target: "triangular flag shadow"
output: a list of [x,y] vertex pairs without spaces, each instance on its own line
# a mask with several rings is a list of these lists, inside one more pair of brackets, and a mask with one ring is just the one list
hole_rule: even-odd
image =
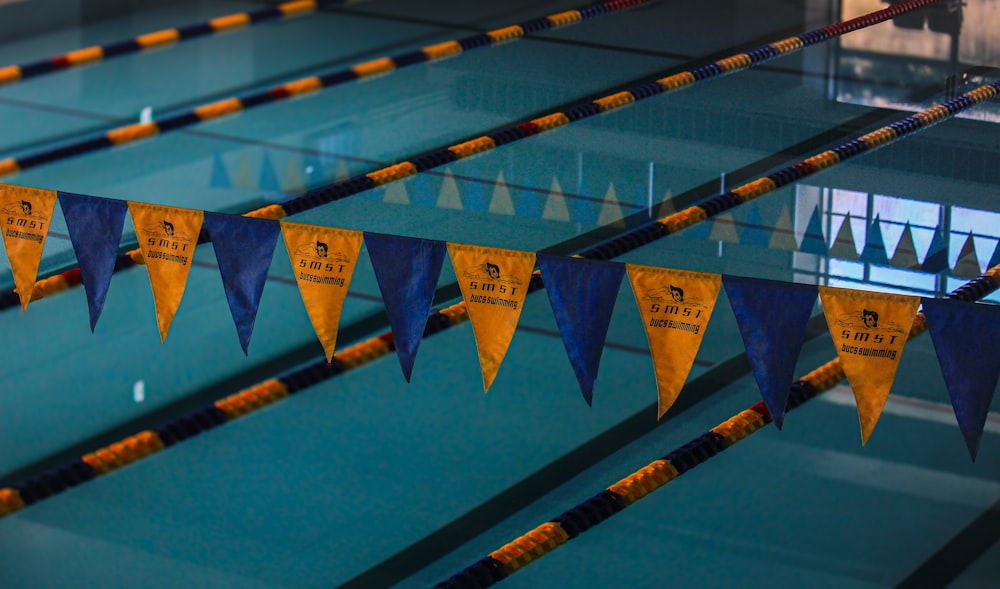
[[920,265],[916,255],[915,245],[910,224],[907,222],[892,258],[890,262],[892,266],[899,268],[914,269],[919,268]]
[[232,184],[225,164],[219,152],[215,151],[213,155],[212,167],[210,179],[210,188],[231,188]]
[[794,379],[795,368],[805,336],[807,326],[818,295],[817,286],[724,275],[722,280],[734,312],[759,389],[776,426],[781,429],[790,389]]
[[956,260],[955,266],[952,270],[951,274],[956,277],[970,279],[978,277],[981,271],[976,252],[974,240],[972,233],[970,232],[965,241]]
[[852,219],[849,212],[845,217],[831,246],[829,252],[829,256],[837,258],[851,260],[858,260],[858,254],[854,237],[852,225]]
[[280,231],[280,225],[277,221],[209,212],[205,212],[204,223],[205,229],[213,243],[227,299],[243,351],[248,355],[248,348],[264,285]]
[[975,462],[989,410],[1000,376],[1000,307],[952,300],[924,298],[922,302],[930,333],[957,419],[971,457]]
[[753,206],[749,212],[741,239],[741,244],[762,247],[767,247],[770,239],[770,227],[765,225],[758,206]]
[[795,251],[799,248],[795,237],[789,210],[787,206],[783,206],[775,223],[768,245],[769,249],[774,249],[790,251]]
[[447,249],[446,242],[365,232],[364,239],[386,309],[393,336],[394,345],[405,378],[409,383],[418,348],[423,335]]
[[537,260],[562,339],[582,393],[588,405],[592,404],[593,390],[607,333],[617,297],[626,269],[623,264],[602,262],[544,254],[537,254]]
[[935,232],[924,260],[921,266],[921,271],[929,273],[938,273],[949,269],[948,262],[948,241],[943,230],[939,227]]
[[860,260],[867,263],[881,265],[888,265],[889,261],[886,253],[884,240],[881,229],[879,216],[876,216],[867,233],[867,239],[863,250],[860,256]]
[[58,199],[61,206],[75,254],[77,258],[88,302],[91,328],[93,332],[102,311],[114,269],[128,207],[125,201],[60,192]]
[[823,232],[819,209],[818,205],[813,210],[807,225],[799,250],[804,253],[826,256],[829,252]]
[[271,192],[280,192],[281,188],[279,180],[273,163],[268,153],[264,152],[262,159],[261,171],[258,184],[260,189]]

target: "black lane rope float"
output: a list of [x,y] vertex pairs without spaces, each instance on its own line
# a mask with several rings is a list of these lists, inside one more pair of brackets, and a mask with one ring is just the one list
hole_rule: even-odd
[[101,61],[107,59],[167,46],[176,43],[286,17],[304,15],[327,6],[356,3],[365,0],[294,0],[252,11],[229,14],[186,26],[160,30],[139,35],[127,40],[82,48],[52,57],[31,62],[0,67],[0,86]]
[[444,42],[392,57],[384,57],[368,61],[324,75],[302,78],[240,97],[232,97],[199,106],[156,121],[135,123],[112,129],[98,136],[16,158],[0,159],[0,177],[45,164],[108,148],[135,142],[163,133],[176,130],[253,108],[303,95],[356,80],[389,73],[397,69],[421,63],[438,61],[464,52],[520,39],[527,34],[569,26],[582,21],[614,13],[631,7],[650,3],[655,0],[609,0],[581,8],[531,20],[526,22],[463,38]]
[[[246,215],[276,220],[312,209],[432,169],[593,116],[632,104],[636,101],[679,90],[697,83],[748,69],[759,64],[850,32],[871,26],[941,0],[910,0],[846,21],[834,24],[737,54],[691,70],[678,73],[591,101],[581,102],[560,111],[510,126],[468,141],[429,152],[406,161],[309,191],[284,203],[271,205],[246,213]],[[646,3],[641,0],[607,2],[499,30],[468,38],[480,40],[470,46],[477,47],[520,32],[540,30],[543,20],[554,26],[574,18],[592,18],[602,10],[614,10]],[[78,267],[37,281],[30,300],[34,301],[82,284],[82,276]],[[115,272],[144,263],[140,250],[136,249],[118,256]],[[0,310],[20,307],[20,300],[16,292],[12,290],[0,294]],[[443,43],[456,51],[466,46],[460,42]],[[198,242],[203,243],[208,239],[203,234]]]
[[[391,330],[336,352],[330,364],[324,358],[281,377],[270,379],[152,429],[144,431],[99,449],[67,464],[49,470],[28,480],[0,490],[0,517],[157,452],[167,447],[225,423],[391,353],[395,350]],[[1000,81],[981,87],[799,162],[683,210],[626,232],[577,255],[585,259],[607,260],[639,248],[811,174],[914,134],[1000,94]],[[428,337],[469,320],[466,302],[462,301],[430,314],[423,336]],[[995,289],[1000,272],[999,267],[956,292],[955,297],[984,296]],[[529,284],[529,293],[545,289],[540,273],[535,272]]]

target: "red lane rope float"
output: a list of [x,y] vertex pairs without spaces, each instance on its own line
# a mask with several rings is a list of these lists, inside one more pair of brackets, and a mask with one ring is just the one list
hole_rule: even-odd
[[280,18],[307,14],[325,6],[355,3],[364,0],[294,0],[257,10],[226,15],[190,25],[146,33],[127,40],[82,48],[53,57],[23,64],[0,67],[0,86],[39,76],[146,50],[248,26]]
[[[586,531],[610,518],[635,502],[768,425],[772,420],[765,404],[761,401],[725,421],[679,448],[656,460],[558,516],[508,543],[446,580],[435,585],[434,589],[482,589],[490,587]],[[833,387],[846,377],[838,357],[808,373],[791,385],[787,410],[792,410]],[[1000,288],[1000,264],[950,294],[948,298],[972,302]],[[918,313],[909,332],[910,339],[927,330],[926,319]]]
[[[441,60],[470,50],[497,45],[519,39],[527,34],[569,26],[582,21],[614,13],[632,7],[650,3],[655,0],[609,0],[495,30],[429,46],[393,57],[383,57],[328,74],[303,78],[241,97],[232,97],[199,106],[154,122],[132,124],[110,130],[101,135],[18,158],[0,159],[0,177],[41,165],[95,151],[129,143],[231,114],[360,79],[389,73],[397,69],[421,63]],[[177,41],[180,34],[176,28],[141,36],[134,42],[145,47]],[[313,0],[293,2],[260,11],[270,13],[286,5],[286,11],[315,9],[317,2]],[[218,19],[218,26],[234,27],[242,25],[250,17],[240,14]],[[103,54],[100,47],[83,50],[88,57]],[[329,0],[334,3],[358,0]],[[194,27],[211,27],[211,22]]]
[[[145,431],[9,488],[0,489],[0,516],[60,492],[250,412],[391,353],[395,350],[391,330],[335,353],[332,363],[328,364],[324,358],[282,377],[269,380],[149,431]],[[608,259],[638,248],[660,238],[702,221],[722,210],[710,205],[721,197],[713,197],[704,203],[665,217],[648,225],[628,231],[603,244],[585,251],[577,256],[592,259]],[[940,122],[965,109],[997,95],[1000,86],[998,82],[974,90],[947,102],[944,109],[938,106],[906,118],[886,128],[902,125],[903,130],[877,145],[886,145],[934,123]],[[429,315],[423,336],[428,337],[468,320],[467,305],[462,301]],[[963,300],[976,300],[995,290],[1000,282],[1000,265],[959,289],[951,297]],[[652,464],[646,478],[639,477],[639,486],[627,493],[634,494],[650,481],[661,479],[666,482],[679,463],[671,460],[669,464]],[[825,155],[826,168],[874,148],[865,139],[870,133],[844,144],[850,151],[834,159]],[[756,424],[756,417],[746,413],[721,434],[710,436],[712,443],[734,436]],[[831,387],[844,378],[838,361],[833,361],[822,380],[806,379],[814,385]],[[773,175],[745,184],[722,196],[756,192],[764,179],[772,191]],[[529,293],[545,288],[540,273],[534,272],[529,285]],[[803,168],[800,162],[775,173],[782,176]],[[617,504],[613,496],[603,496],[601,505]],[[727,197],[729,208],[745,202]],[[829,153],[838,154],[838,148],[803,161],[808,162]],[[937,113],[931,118],[927,112]],[[881,138],[885,133],[875,132]]]
[[[251,216],[277,220],[345,198],[355,194],[469,157],[544,132],[663,93],[673,92],[698,82],[738,71],[846,33],[880,23],[899,15],[934,3],[941,0],[910,0],[875,12],[786,39],[691,70],[673,75],[592,101],[578,103],[562,111],[513,125],[491,134],[427,153],[412,159],[307,192],[300,196],[280,204],[274,204],[246,213]],[[523,31],[543,30],[528,25],[546,20],[554,27],[594,17],[604,5],[615,4],[614,10],[646,3],[641,0],[607,2],[579,10],[554,15],[519,25]],[[37,281],[30,300],[35,301],[57,292],[82,284],[78,274],[70,275],[74,270]],[[137,248],[118,257],[115,271],[143,263],[141,252]],[[20,307],[20,299],[15,291],[0,293],[0,310]],[[833,161],[829,155],[801,167],[815,171]],[[868,148],[852,147],[841,150],[845,155],[836,157],[848,157]],[[238,109],[238,104],[229,99],[227,107],[218,107],[220,111]],[[683,228],[688,221],[673,221],[675,228]],[[750,194],[763,188],[763,183],[760,188],[747,189]],[[4,162],[0,160],[0,177],[3,173]],[[490,37],[489,33],[468,38]],[[722,195],[720,202],[733,200]],[[921,127],[922,122],[907,125]],[[653,234],[663,229],[655,227]]]

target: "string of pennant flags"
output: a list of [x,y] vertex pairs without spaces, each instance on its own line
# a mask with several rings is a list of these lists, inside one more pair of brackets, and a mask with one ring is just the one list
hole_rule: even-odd
[[[887,20],[934,3],[940,0],[907,0],[890,7],[749,50],[688,71],[678,73],[591,101],[580,102],[560,111],[519,123],[467,141],[425,153],[405,161],[309,191],[288,201],[247,212],[246,216],[277,220],[331,203],[341,199],[510,144],[603,113],[609,112],[660,94],[674,92],[698,83],[748,69],[774,58],[794,53],[804,48]],[[884,128],[797,165],[757,182],[754,186],[746,185],[741,196],[731,191],[707,203],[710,208],[698,213],[687,211],[681,229],[701,219],[698,215],[712,216],[736,204],[868,150],[890,143],[899,137],[925,128],[993,96],[993,86],[984,86],[949,101],[946,107],[935,107],[902,120],[892,128]],[[325,75],[306,83],[292,82],[253,99],[220,102],[235,107],[222,109],[204,107],[153,125],[151,133],[116,130],[108,133],[133,141],[166,130],[189,124],[323,87],[335,79]],[[640,3],[645,0],[610,0],[576,11],[561,13],[505,29],[479,35],[457,42],[460,48],[474,48],[518,37],[517,33],[561,26]],[[80,285],[82,281],[78,268],[46,278],[34,285],[32,298],[37,299]],[[29,158],[34,165],[109,146],[103,137],[91,142],[86,142]],[[134,250],[119,256],[115,268],[127,268],[145,261],[140,250]],[[11,292],[0,293],[0,309],[11,308],[25,301]],[[17,171],[24,162],[0,159],[0,176]],[[370,64],[354,67],[347,78],[384,71]],[[440,47],[422,49],[422,60],[442,59],[451,53],[439,51]]]
[[[5,249],[26,311],[56,202],[60,204],[78,260],[94,330],[103,308],[126,216],[131,215],[151,283],[159,333],[164,342],[184,295],[195,245],[203,231],[214,247],[226,297],[243,351],[247,353],[264,286],[279,237],[283,238],[305,308],[328,360],[332,363],[341,313],[362,246],[366,246],[393,331],[394,346],[405,378],[409,381],[446,253],[454,267],[476,342],[485,392],[490,389],[509,349],[537,265],[570,362],[586,403],[591,404],[603,347],[621,284],[627,274],[651,350],[658,393],[658,417],[662,417],[676,400],[687,379],[723,286],[733,309],[762,397],[776,425],[781,428],[796,363],[818,296],[857,404],[863,443],[868,441],[885,405],[907,338],[907,330],[922,303],[920,297],[780,282],[600,260],[592,256],[571,257],[278,221],[0,184],[0,211]],[[923,300],[956,414],[971,455],[975,456],[1000,371],[1000,355],[948,352],[968,345],[966,334],[985,325],[1000,328],[1000,307]],[[953,376],[968,371],[985,378],[956,385]],[[967,371],[969,356],[980,362],[975,370]],[[1000,350],[1000,339],[992,347],[976,341],[984,350]]]

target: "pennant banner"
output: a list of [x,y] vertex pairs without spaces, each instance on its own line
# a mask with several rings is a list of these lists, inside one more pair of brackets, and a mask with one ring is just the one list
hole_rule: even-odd
[[845,373],[853,391],[858,409],[863,444],[866,444],[884,408],[920,299],[912,296],[867,292],[820,286],[819,290],[827,322]]
[[410,381],[416,354],[424,332],[447,249],[446,242],[365,232],[364,239],[382,296],[393,335],[394,346],[406,381]]
[[88,302],[92,333],[103,309],[115,265],[128,206],[125,201],[61,192],[58,197],[78,263]]
[[694,362],[721,287],[721,275],[628,264],[627,269],[634,295],[642,317],[651,350],[658,390],[658,418],[662,417],[676,400],[687,379]]
[[989,410],[1000,376],[1000,307],[952,300],[924,298],[922,302],[928,326],[958,423],[973,461],[977,454]]
[[584,398],[588,405],[592,404],[593,390],[606,337],[625,270],[624,264],[595,261],[543,254],[537,254],[538,262],[552,309],[569,358]]
[[731,276],[723,276],[723,283],[734,312],[759,389],[776,426],[781,429],[790,389],[795,377],[795,368],[805,337],[807,325],[818,295],[817,286]]
[[248,355],[248,348],[262,293],[280,230],[280,223],[271,220],[207,212],[205,216],[205,227],[213,244],[228,303],[244,353]]
[[479,354],[484,383],[484,391],[488,392],[492,384],[509,347],[521,313],[535,262],[535,253],[449,243],[447,246],[470,317]]
[[317,336],[325,351],[328,362],[332,361],[335,348],[340,318],[363,241],[363,235],[360,231],[343,230],[320,226],[281,222],[285,242],[302,298]]
[[135,226],[138,241],[150,279],[161,340],[165,342],[171,324],[183,297],[204,215],[201,210],[183,209],[128,201],[128,207]]
[[22,307],[22,313],[27,309],[37,277],[38,270],[56,201],[57,195],[56,191],[0,184],[0,218],[3,224],[3,240]]

